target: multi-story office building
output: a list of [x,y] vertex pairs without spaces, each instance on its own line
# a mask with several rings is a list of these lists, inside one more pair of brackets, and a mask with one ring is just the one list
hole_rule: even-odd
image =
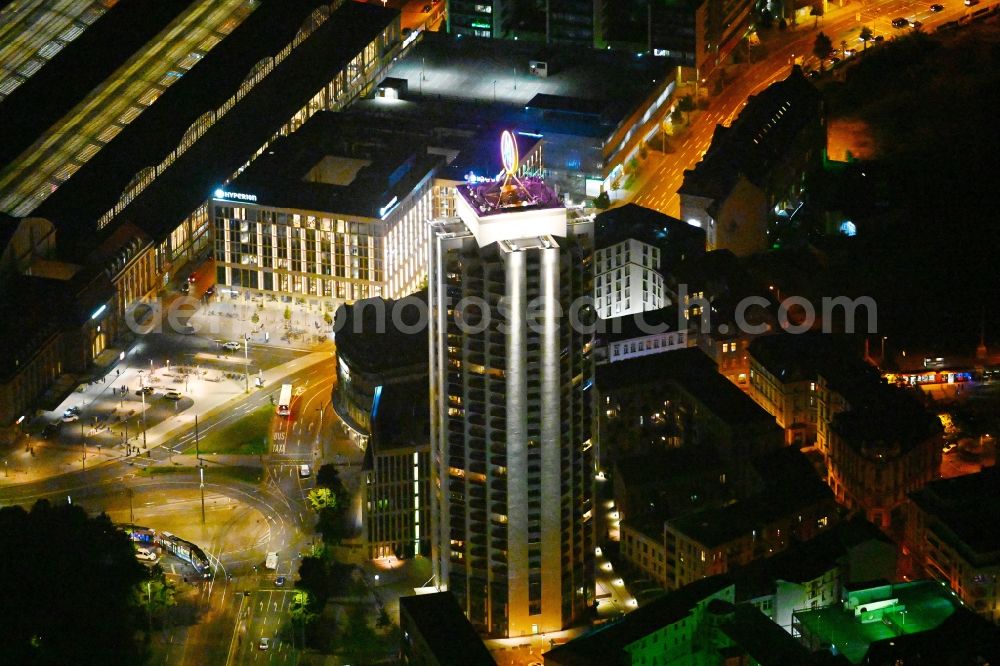
[[358,142],[362,131],[345,123],[337,113],[320,112],[296,132],[280,140],[228,186],[217,190],[211,204],[215,228],[215,254],[218,284],[243,289],[326,304],[331,310],[335,301],[351,301],[373,297],[399,298],[416,290],[425,277],[427,236],[423,224],[432,217],[432,177],[440,158],[417,151],[395,151]]
[[526,37],[543,38],[549,44],[570,44],[578,46],[604,48],[603,22],[605,0],[550,0],[537,4],[530,0],[448,0],[448,28],[450,33],[456,35],[497,38]]
[[420,322],[426,311],[426,300],[422,292],[396,301],[374,298],[339,307],[334,323],[337,333],[337,382],[332,394],[332,406],[349,438],[365,451],[361,509],[368,557],[372,559],[387,557],[404,558],[429,552],[430,519],[427,330]]
[[749,0],[649,0],[649,49],[654,54],[666,57],[679,65],[693,68],[698,79],[712,79],[721,65],[725,65],[741,41],[747,37],[751,30],[753,1]]
[[514,8],[512,0],[448,0],[447,16],[449,33],[458,36],[474,36],[479,37],[502,38],[510,31]]
[[603,19],[605,0],[549,0],[545,3],[546,21],[546,42],[553,44],[570,44],[589,47],[604,48]]
[[593,224],[588,218],[570,219],[553,191],[542,180],[518,177],[515,139],[505,131],[502,143],[504,170],[501,180],[458,186],[457,217],[432,223],[429,272],[432,474],[434,547],[433,564],[437,583],[453,592],[472,623],[489,636],[519,636],[562,629],[584,614],[593,597],[594,553],[592,490],[594,475],[591,440],[592,333],[572,323],[572,316],[585,321],[593,312],[577,300],[591,295]]

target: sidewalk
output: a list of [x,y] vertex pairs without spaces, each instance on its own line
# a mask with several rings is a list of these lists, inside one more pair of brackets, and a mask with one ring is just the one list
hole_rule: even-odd
[[[332,324],[325,321],[323,311],[307,306],[262,298],[248,299],[216,294],[208,299],[188,321],[196,333],[211,339],[241,341],[249,334],[251,343],[301,350],[311,350],[328,345],[332,340]],[[332,322],[335,312],[327,312]],[[286,319],[286,306],[290,317]]]
[[[184,374],[176,372],[176,368],[154,368],[150,382],[150,369],[142,367],[142,377],[145,384],[187,387],[185,393],[194,400],[194,405],[146,429],[146,449],[142,449],[141,430],[129,431],[128,445],[139,448],[140,456],[126,456],[118,438],[97,446],[88,440],[99,436],[109,428],[101,427],[95,430],[89,422],[82,425],[88,438],[86,449],[86,469],[109,462],[136,459],[144,460],[147,454],[192,426],[196,413],[200,420],[231,408],[246,396],[243,386],[232,382],[215,382],[207,371]],[[27,451],[24,443],[14,446],[4,458],[4,474],[0,479],[2,485],[28,483],[83,469],[83,448],[78,444],[64,444],[30,437]],[[74,392],[55,413],[36,418],[49,421],[60,416],[63,410],[73,405],[87,406],[99,398],[114,399],[113,390],[128,385],[129,395],[121,397],[120,403],[129,402],[124,411],[133,410],[136,415],[142,411],[142,401],[133,393],[139,386],[140,368],[129,366],[124,371],[111,373],[106,381],[88,385],[82,393]],[[285,377],[318,364],[331,361],[334,355],[329,350],[311,353],[262,372],[265,390],[274,387]],[[64,424],[63,428],[81,428],[81,421]],[[148,400],[145,408],[151,408]]]

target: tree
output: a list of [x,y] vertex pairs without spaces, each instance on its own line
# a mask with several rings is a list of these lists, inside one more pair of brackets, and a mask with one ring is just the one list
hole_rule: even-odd
[[820,32],[815,39],[813,49],[813,53],[820,61],[820,71],[823,71],[825,59],[829,56],[833,49],[832,43],[831,39],[822,32]]
[[339,476],[338,469],[332,464],[328,463],[323,465],[317,470],[316,481],[316,485],[321,487],[330,489],[333,493],[339,497],[344,497],[346,494],[346,490]]
[[167,579],[161,565],[157,564],[147,570],[148,579],[140,584],[134,589],[136,603],[143,611],[151,627],[154,620],[159,622],[170,608],[176,605],[176,586]]
[[774,18],[773,14],[770,9],[766,8],[761,12],[760,18],[762,27],[769,28],[773,27]]
[[810,15],[815,17],[814,27],[818,26],[818,19],[824,16],[823,0],[820,0],[811,6]]
[[783,31],[787,29],[787,25],[788,25],[787,21],[785,18],[781,18],[778,25],[779,29],[779,30]]
[[872,29],[867,26],[863,26],[860,31],[859,37],[863,43],[865,52],[866,51],[868,43],[874,39],[874,34]]
[[292,317],[292,313],[290,308],[291,307],[286,305],[285,309],[284,310],[283,316],[286,322],[290,321]]
[[18,505],[0,509],[0,595],[0,644],[4,647],[1,662],[15,664],[143,664],[147,658],[138,639],[148,619],[138,604],[136,591],[147,579],[146,569],[137,561],[129,538],[103,514],[92,518],[79,506],[39,500],[27,511]]
[[343,510],[337,508],[327,507],[319,510],[319,515],[316,528],[320,533],[324,541],[329,544],[338,544],[349,535],[344,525],[344,514]]
[[607,191],[602,191],[594,200],[594,206],[599,209],[604,210],[610,207],[610,198]]
[[255,324],[259,323],[260,319],[260,315],[256,312],[255,311],[251,317],[251,320],[254,325]]
[[686,117],[687,124],[690,124],[690,113],[694,111],[696,107],[693,97],[690,95],[686,95],[678,100],[677,109],[688,115]]
[[671,113],[671,122],[676,125],[680,125],[684,120],[684,114],[679,108],[675,108]]
[[310,489],[307,495],[307,501],[313,510],[320,511],[327,508],[333,509],[337,509],[339,504],[337,495],[328,488],[322,487]]

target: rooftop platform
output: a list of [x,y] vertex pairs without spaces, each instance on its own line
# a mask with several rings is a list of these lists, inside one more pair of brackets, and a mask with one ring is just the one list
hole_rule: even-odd
[[408,146],[373,145],[365,125],[357,118],[324,111],[316,114],[297,131],[273,143],[267,152],[256,160],[225,189],[243,193],[252,193],[258,205],[332,213],[377,219],[388,214],[387,204],[394,198],[401,201],[444,160],[440,157]]
[[885,587],[884,599],[898,599],[898,605],[883,614],[883,620],[862,623],[853,610],[847,610],[840,604],[817,609],[796,612],[795,617],[802,630],[825,644],[834,646],[835,652],[844,654],[853,664],[861,663],[872,643],[932,630],[947,620],[960,606],[958,600],[940,583],[928,581],[909,582]]

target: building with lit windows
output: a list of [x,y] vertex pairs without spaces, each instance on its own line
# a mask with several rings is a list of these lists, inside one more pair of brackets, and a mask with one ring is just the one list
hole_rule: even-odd
[[705,236],[702,230],[653,210],[632,204],[628,204],[598,214],[595,220],[597,229],[595,259],[595,306],[600,317],[605,320],[630,314],[659,309],[672,303],[665,291],[664,274],[672,271],[685,259],[696,257],[704,252]]
[[447,12],[448,26],[448,33],[458,36],[468,36],[498,38],[505,37],[511,28],[514,11],[514,0],[447,0],[448,4]]
[[918,490],[939,475],[942,453],[942,426],[937,417],[927,411],[922,404],[904,390],[886,386],[878,386],[871,390],[850,396],[851,408],[833,416],[829,425],[828,452],[826,456],[829,483],[840,503],[850,509],[863,512],[869,521],[890,533],[901,533],[904,521],[907,494]]
[[969,608],[995,624],[1000,624],[1000,535],[991,527],[1000,513],[1000,469],[994,466],[975,474],[933,481],[920,490],[910,493],[907,505],[906,538],[904,542],[914,559],[930,576],[947,584]]
[[427,328],[421,322],[426,310],[426,292],[421,292],[396,301],[373,298],[339,306],[334,323],[337,343],[336,384],[331,396],[333,410],[350,439],[365,451],[362,469],[362,520],[368,557],[372,559],[393,557],[403,558],[430,553],[429,421]]
[[520,178],[515,138],[505,131],[501,144],[504,170],[499,180],[458,186],[457,217],[432,223],[429,271],[430,341],[433,568],[438,584],[453,593],[474,626],[489,636],[515,637],[563,629],[585,615],[594,595],[593,449],[591,443],[592,334],[571,325],[571,316],[586,320],[594,314],[577,300],[590,295],[592,287],[593,222],[588,218],[570,219],[554,192],[538,178]]
[[649,48],[652,53],[663,56],[683,66],[692,68],[697,78],[710,84],[719,71],[719,67],[728,63],[730,57],[742,41],[747,38],[752,29],[752,11],[754,3],[749,0],[649,0]]
[[323,305],[332,310],[334,303],[376,297],[397,298],[415,291],[426,277],[427,241],[425,222],[432,217],[432,180],[441,158],[419,151],[390,152],[389,148],[360,143],[364,129],[347,125],[337,113],[318,113],[296,132],[280,140],[231,183],[217,190],[211,200],[218,285]]

